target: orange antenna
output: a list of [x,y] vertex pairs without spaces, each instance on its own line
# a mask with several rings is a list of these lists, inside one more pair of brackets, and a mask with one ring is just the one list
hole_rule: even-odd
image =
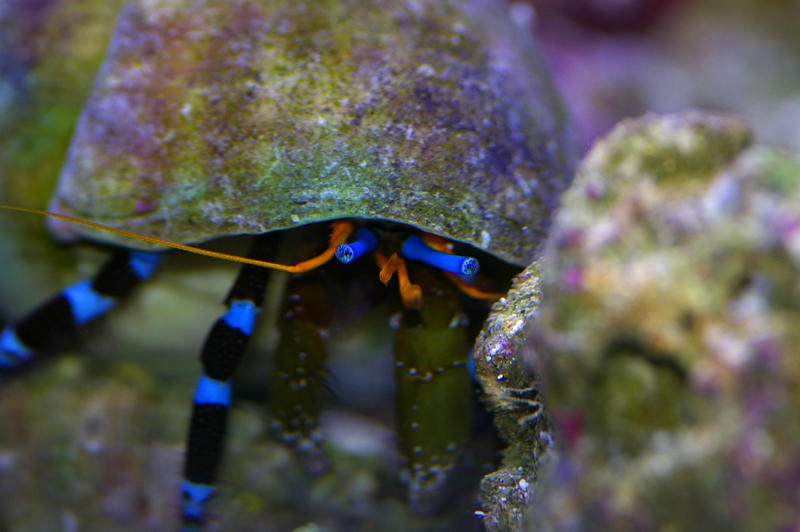
[[443,272],[448,278],[454,284],[463,292],[474,299],[494,300],[499,299],[507,294],[503,293],[489,292],[484,291],[477,287],[465,281],[457,275],[447,272]]
[[328,248],[320,255],[294,265],[286,265],[208,250],[197,247],[107,226],[78,218],[37,209],[4,205],[0,205],[4,209],[46,216],[93,228],[135,240],[219,259],[284,271],[291,273],[302,273],[318,267],[332,259],[338,246],[346,241],[353,230],[353,224],[348,220],[338,220],[331,223],[331,234]]

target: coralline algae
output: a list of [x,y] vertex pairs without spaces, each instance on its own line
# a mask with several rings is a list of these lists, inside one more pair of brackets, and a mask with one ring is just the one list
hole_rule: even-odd
[[764,146],[751,147],[748,129],[735,118],[694,112],[624,121],[588,153],[557,220],[543,267],[545,302],[524,353],[539,366],[545,384],[545,404],[554,423],[559,447],[535,489],[531,522],[536,529],[597,527],[607,529],[651,528],[754,530],[793,528],[800,522],[796,497],[800,486],[800,426],[795,419],[800,402],[800,195],[800,156]]

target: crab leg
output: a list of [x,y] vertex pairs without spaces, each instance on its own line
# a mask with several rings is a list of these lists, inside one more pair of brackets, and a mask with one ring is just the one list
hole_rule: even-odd
[[[243,355],[262,303],[269,270],[251,265],[244,265],[225,301],[230,309],[215,322],[208,334],[201,355],[203,374],[199,379],[195,390],[184,465],[184,479],[182,485],[183,506],[182,511],[184,530],[197,530],[204,522],[206,501],[215,493],[215,484],[222,452],[231,398],[231,378]],[[262,235],[256,238],[250,257],[258,259],[268,258],[271,237]]]
[[322,286],[320,275],[312,273],[293,277],[288,283],[285,302],[279,324],[280,337],[275,354],[275,365],[270,384],[270,404],[274,418],[273,429],[280,439],[292,446],[305,467],[312,473],[321,473],[328,467],[327,460],[320,446],[321,438],[318,432],[318,421],[325,389],[327,351],[322,333],[329,325],[333,312],[326,287]]
[[445,502],[448,474],[453,468],[468,437],[471,425],[472,387],[466,364],[469,353],[469,344],[459,303],[459,295],[455,288],[436,273],[421,270],[414,270],[414,278],[424,292],[420,309],[406,308],[397,332],[395,344],[396,419],[401,451],[409,465],[409,502],[417,513],[431,513]]
[[123,250],[116,253],[105,263],[92,280],[81,281],[53,296],[17,322],[5,328],[0,335],[0,370],[16,368],[32,361],[35,355],[53,348],[57,343],[70,335],[75,329],[104,314],[114,306],[119,299],[124,297],[138,284],[152,275],[160,259],[160,253]]

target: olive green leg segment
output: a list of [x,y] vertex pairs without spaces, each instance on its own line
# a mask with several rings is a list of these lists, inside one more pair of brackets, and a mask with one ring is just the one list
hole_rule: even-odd
[[447,480],[457,461],[469,436],[472,424],[472,384],[466,365],[470,347],[465,327],[466,323],[459,304],[459,295],[453,285],[437,273],[414,271],[412,279],[422,287],[422,305],[420,310],[405,310],[395,339],[396,422],[401,452],[408,461],[409,489],[409,502],[415,513],[426,514],[434,512],[446,502]]
[[323,333],[329,324],[332,312],[329,301],[327,288],[322,281],[322,275],[315,272],[291,278],[288,284],[286,297],[278,325],[280,337],[275,356],[275,366],[270,382],[271,397],[270,401],[273,417],[273,429],[280,439],[292,446],[305,467],[313,473],[321,473],[329,466],[321,446],[322,440],[318,430],[318,421],[325,391],[327,353]]

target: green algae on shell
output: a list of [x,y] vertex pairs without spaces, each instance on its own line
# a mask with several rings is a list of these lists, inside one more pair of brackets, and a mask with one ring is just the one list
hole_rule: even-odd
[[800,156],[774,148],[749,146],[751,134],[741,120],[698,112],[625,121],[598,143],[586,157],[554,225],[543,266],[545,299],[526,354],[537,360],[545,384],[546,404],[563,445],[549,475],[540,475],[533,511],[541,528],[594,527],[613,530],[661,528],[750,530],[792,528],[797,522],[796,492],[800,486],[800,431],[795,419],[800,402],[800,366],[797,362],[800,315]]
[[[400,222],[473,245],[515,264],[525,264],[537,257],[559,194],[570,181],[570,154],[561,108],[532,41],[509,20],[504,5],[487,0],[390,2],[376,0],[307,2],[206,0],[189,4],[186,0],[132,1],[123,10],[107,57],[80,120],[50,209],[108,225],[178,241],[197,242],[229,234],[258,233],[347,216]],[[55,222],[51,226],[59,236],[89,231]],[[98,239],[116,241],[113,235],[90,233]],[[124,246],[147,246],[125,239]]]

